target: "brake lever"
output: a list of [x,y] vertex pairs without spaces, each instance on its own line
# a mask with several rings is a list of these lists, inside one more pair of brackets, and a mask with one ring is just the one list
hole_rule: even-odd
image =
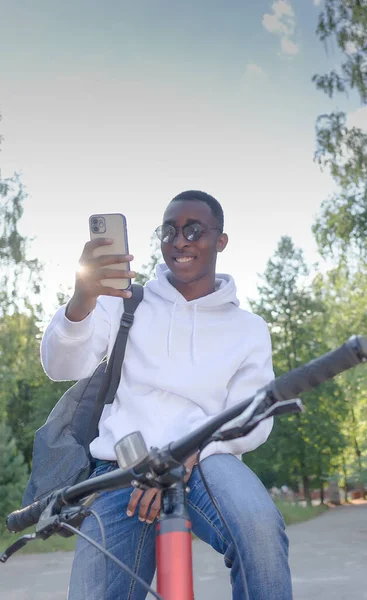
[[37,539],[41,539],[45,540],[54,533],[57,533],[63,537],[69,537],[74,534],[62,529],[61,523],[65,522],[70,524],[77,528],[79,527],[83,519],[90,514],[87,506],[90,504],[89,497],[83,505],[62,507],[60,514],[51,515],[52,509],[47,510],[47,506],[36,527],[36,532],[31,534],[26,534],[17,540],[0,555],[0,562],[4,563],[15,553],[22,548],[28,543]]
[[36,534],[46,539],[54,533],[56,533],[63,537],[69,537],[73,534],[63,529],[61,524],[65,522],[77,528],[79,528],[84,519],[91,514],[88,506],[83,505],[67,506],[62,508],[59,514],[52,514],[52,507],[48,510],[47,506],[36,525]]
[[4,563],[16,552],[25,546],[29,542],[35,540],[41,536],[33,532],[33,534],[27,534],[18,539],[5,550],[0,556],[0,563]]
[[268,408],[272,406],[273,402],[269,398],[269,390],[264,388],[257,392],[252,401],[239,415],[227,423],[214,435],[223,434],[228,431],[239,430],[244,426],[250,422],[254,417],[255,413],[264,409],[268,410]]
[[245,423],[239,426],[232,427],[231,429],[224,429],[219,431],[212,436],[208,442],[217,441],[226,441],[245,436],[249,433],[262,421],[268,418],[285,414],[292,414],[304,412],[305,408],[300,398],[290,400],[278,402],[275,403],[262,413],[251,418]]
[[265,418],[276,416],[284,414],[294,414],[298,413],[305,412],[305,407],[300,398],[278,402],[276,403],[266,411],[267,415]]

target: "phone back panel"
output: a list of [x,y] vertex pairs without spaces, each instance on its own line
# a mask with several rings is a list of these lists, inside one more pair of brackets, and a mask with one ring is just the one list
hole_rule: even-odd
[[[127,229],[126,219],[124,215],[117,213],[111,213],[109,214],[98,214],[92,215],[89,219],[90,237],[91,241],[97,238],[110,238],[114,241],[112,244],[99,247],[94,250],[94,257],[119,254],[129,254],[128,248]],[[123,277],[120,278],[106,279],[101,280],[102,285],[117,289],[121,289],[125,290],[130,288],[131,284],[131,280]],[[130,263],[109,264],[106,268],[121,270],[122,272],[130,270]]]

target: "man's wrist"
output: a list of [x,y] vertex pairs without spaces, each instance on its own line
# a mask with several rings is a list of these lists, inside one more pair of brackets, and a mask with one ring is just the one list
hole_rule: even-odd
[[73,296],[66,307],[65,312],[65,317],[70,321],[75,322],[79,322],[83,320],[95,309],[96,301],[88,302],[81,300],[77,296]]

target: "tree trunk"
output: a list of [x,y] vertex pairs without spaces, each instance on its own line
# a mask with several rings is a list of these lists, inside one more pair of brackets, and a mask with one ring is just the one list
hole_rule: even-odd
[[363,483],[362,484],[363,479],[362,474],[363,470],[361,454],[362,454],[360,449],[359,446],[356,433],[356,420],[354,410],[352,406],[351,407],[351,412],[354,432],[353,433],[354,442],[355,450],[356,455],[359,469],[359,479],[360,479],[359,483],[360,487],[363,497],[363,499],[366,499],[366,494]]
[[344,499],[345,503],[349,503],[348,496],[348,492],[347,473],[345,459],[344,452],[342,455],[342,466],[344,481],[344,487],[343,485],[344,493]]
[[325,497],[324,492],[324,482],[321,478],[320,481],[320,502],[322,505],[326,502],[324,502]]
[[312,504],[310,492],[310,488],[309,479],[308,475],[304,475],[306,474],[302,475],[302,480],[304,492],[304,496],[307,504],[307,506],[312,506]]
[[318,475],[319,483],[320,501],[320,505],[324,505],[325,496],[324,489],[325,483],[324,485],[323,472],[323,464],[321,452],[319,452],[318,455]]

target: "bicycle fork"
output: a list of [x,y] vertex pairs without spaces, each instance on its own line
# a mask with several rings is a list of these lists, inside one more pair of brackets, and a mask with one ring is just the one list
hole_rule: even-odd
[[182,480],[162,492],[162,504],[161,515],[157,524],[156,531],[157,591],[165,600],[194,600],[193,583],[191,526],[186,507],[186,484]]

